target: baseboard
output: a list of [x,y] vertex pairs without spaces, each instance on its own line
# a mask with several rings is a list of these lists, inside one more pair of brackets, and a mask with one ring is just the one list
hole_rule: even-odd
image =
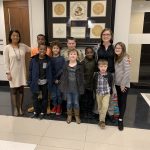
[[9,86],[9,82],[8,81],[4,81],[0,80],[0,86]]
[[131,86],[131,88],[135,88],[144,89],[150,89],[150,83],[142,83],[144,82],[134,83],[132,81]]
[[[131,86],[131,88],[135,88],[146,89],[150,89],[150,83],[144,83],[138,82],[140,83],[133,83],[132,81]],[[7,81],[1,81],[0,79],[0,86],[9,86],[9,82]]]

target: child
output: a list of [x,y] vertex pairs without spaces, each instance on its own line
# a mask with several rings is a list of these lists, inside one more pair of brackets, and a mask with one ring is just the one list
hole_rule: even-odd
[[52,66],[53,70],[52,68],[53,78],[52,93],[52,100],[54,108],[53,106],[51,113],[56,113],[56,115],[61,115],[61,108],[62,98],[61,93],[58,87],[59,82],[63,69],[64,63],[65,65],[65,61],[64,57],[60,56],[61,45],[60,45],[59,41],[54,41],[54,43],[53,41],[51,45],[52,51],[52,56],[51,60]]
[[[46,42],[45,37],[45,35],[41,34],[38,34],[37,37],[37,41],[38,47],[32,48],[31,51],[31,57],[32,57],[38,54],[39,52],[39,45],[44,44],[44,46]],[[52,53],[50,48],[48,46],[47,49],[46,53],[50,58],[52,55]],[[30,113],[34,112],[34,110],[33,106],[32,106],[28,108],[28,112]],[[47,114],[50,114],[50,107],[48,106],[47,110]]]
[[[52,83],[52,78],[51,63],[50,59],[46,54],[46,49],[47,49],[46,45],[40,45],[39,48],[39,54],[38,54],[33,57],[32,58],[30,63],[29,74],[29,85],[31,90],[33,94],[33,98],[34,114],[32,117],[34,118],[39,116],[41,120],[42,119],[43,119],[46,113],[48,100],[48,91],[52,90],[51,89]],[[38,100],[38,96],[41,91],[42,95],[42,103]]]
[[72,119],[72,109],[74,109],[75,118],[77,123],[80,124],[79,109],[79,95],[84,93],[84,87],[83,83],[84,79],[83,68],[80,62],[77,61],[78,53],[79,52],[75,49],[70,49],[68,52],[68,56],[69,60],[64,67],[60,82],[60,86],[59,86],[62,93],[66,94],[67,100],[67,113],[68,117],[67,118],[67,122],[68,124],[71,123]]
[[126,107],[127,96],[130,86],[130,65],[128,61],[127,60],[129,56],[127,55],[126,50],[125,44],[121,42],[118,42],[115,46],[115,85],[118,97],[118,99],[119,113],[120,113],[118,121],[118,128],[121,132],[124,128],[123,123],[123,119]]
[[94,78],[94,87],[95,85],[94,89],[96,90],[96,97],[98,106],[99,118],[99,127],[100,125],[101,129],[104,129],[105,127],[105,119],[109,104],[110,94],[112,94],[112,86],[113,78],[111,74],[107,72],[108,65],[108,61],[103,59],[102,59],[98,61],[98,66],[99,72],[95,73]]
[[92,110],[94,105],[93,92],[93,88],[92,84],[93,80],[93,75],[96,69],[96,63],[94,49],[93,51],[92,47],[87,47],[85,50],[85,58],[82,62],[84,70],[84,85],[85,91],[83,96],[81,100],[81,109],[83,113],[85,118],[90,118],[94,117],[92,115]]
[[[37,37],[37,41],[38,47],[34,48],[32,48],[31,53],[31,57],[32,57],[38,54],[39,52],[39,47],[38,49],[39,45],[44,44],[44,46],[46,42],[45,37],[46,36],[42,34],[38,34]],[[47,49],[46,53],[50,58],[52,55],[52,53],[50,48],[48,46]]]

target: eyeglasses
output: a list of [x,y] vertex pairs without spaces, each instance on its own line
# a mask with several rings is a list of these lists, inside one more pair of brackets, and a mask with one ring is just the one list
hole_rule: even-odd
[[102,34],[102,36],[111,36],[111,34]]

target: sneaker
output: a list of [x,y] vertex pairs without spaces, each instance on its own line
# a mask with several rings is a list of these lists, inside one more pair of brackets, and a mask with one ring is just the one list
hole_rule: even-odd
[[61,105],[59,105],[57,106],[56,115],[61,115]]
[[118,128],[121,132],[122,131],[124,130],[123,121],[124,120],[118,120]]
[[100,121],[99,124],[99,125],[101,129],[105,129],[105,122],[104,121]]
[[44,113],[40,113],[39,118],[40,120],[44,119],[45,115]]
[[38,115],[35,111],[31,117],[32,118],[38,118]]
[[57,110],[57,108],[58,107],[54,106],[51,111],[52,114],[55,114]]

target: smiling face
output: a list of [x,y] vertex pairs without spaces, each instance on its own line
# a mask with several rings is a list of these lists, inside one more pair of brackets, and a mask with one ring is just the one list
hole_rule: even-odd
[[46,54],[46,51],[47,49],[46,45],[40,45],[39,48],[39,55],[42,59]]
[[52,48],[52,52],[54,56],[60,55],[59,54],[60,52],[60,48],[56,45],[55,44]]
[[93,59],[94,57],[94,53],[93,49],[89,48],[88,47],[85,51],[86,58],[89,59]]
[[121,45],[117,44],[115,47],[115,54],[119,56],[122,54],[122,49]]
[[108,30],[107,30],[103,32],[101,36],[103,37],[101,37],[103,42],[110,42],[112,38],[111,32]]
[[19,43],[20,37],[18,33],[16,32],[14,32],[12,33],[10,39],[11,37],[11,43]]
[[73,50],[75,51],[70,51],[68,55],[68,59],[71,61],[76,61],[78,56],[77,51]]

